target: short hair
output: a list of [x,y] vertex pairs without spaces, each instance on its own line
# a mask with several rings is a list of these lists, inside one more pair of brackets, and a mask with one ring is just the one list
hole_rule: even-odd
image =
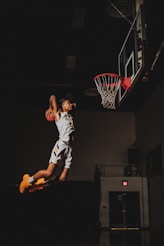
[[70,101],[70,100],[66,98],[63,98],[59,100],[59,108],[61,109],[63,104],[66,100]]
[[63,102],[67,100],[70,102],[72,102],[72,96],[73,95],[69,94],[59,100],[59,107],[61,110]]

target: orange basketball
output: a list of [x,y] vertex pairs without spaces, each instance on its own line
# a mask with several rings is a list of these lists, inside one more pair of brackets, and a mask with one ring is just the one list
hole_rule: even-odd
[[47,110],[45,114],[46,120],[50,122],[54,121],[55,119],[53,112]]

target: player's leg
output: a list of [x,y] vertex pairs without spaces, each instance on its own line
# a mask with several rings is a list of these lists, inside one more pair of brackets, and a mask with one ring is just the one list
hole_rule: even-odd
[[45,188],[55,184],[59,182],[59,178],[58,176],[54,176],[49,179],[44,180],[44,182],[40,183],[38,183],[39,180],[31,186],[30,185],[29,192],[31,193],[37,190],[43,190]]
[[64,182],[66,179],[68,175],[72,162],[72,147],[68,146],[67,145],[65,158],[64,163],[65,161],[64,166],[64,167],[62,171],[59,176],[59,180],[60,182]]
[[[57,164],[58,166],[61,160],[62,162],[65,157],[65,152],[67,145],[61,141],[59,139],[55,144],[51,152],[51,156],[50,156],[48,168],[40,170],[33,175],[31,177],[29,174],[25,174],[21,183],[20,184],[19,189],[20,193],[23,193],[30,188],[33,184],[37,182],[37,185],[42,184],[46,181],[45,180],[49,178],[53,173],[56,166]],[[41,183],[38,183],[39,182]]]
[[64,167],[59,177],[59,182],[64,182],[66,180],[69,170],[69,169]]
[[[45,181],[44,179],[50,176],[53,172],[55,168],[55,166],[57,162],[57,157],[56,152],[55,152],[58,146],[58,140],[53,147],[51,151],[51,155],[49,160],[49,164],[47,169],[44,169],[40,170],[33,175],[31,177],[29,174],[25,174],[19,186],[19,189],[20,193],[23,193],[31,187],[34,183],[38,181],[39,182],[43,182]],[[38,180],[39,178],[39,181]]]
[[48,167],[47,169],[43,169],[38,171],[33,175],[31,176],[28,174],[26,174],[24,175],[22,180],[19,186],[19,189],[20,193],[24,193],[27,190],[35,183],[37,183],[37,185],[44,183],[46,178],[47,178],[52,175],[53,172],[55,168],[55,164],[53,163],[49,163]]
[[[38,179],[37,182],[35,182],[31,187],[30,185],[29,192],[31,193],[37,190],[43,190],[43,189],[52,185],[54,185],[62,181],[65,181],[65,179],[67,175],[68,170],[64,170],[63,165],[63,164],[62,160],[60,160],[57,165],[56,165],[52,175],[51,175],[42,182],[40,183],[39,181],[42,179]],[[60,177],[60,181],[59,179]]]
[[40,179],[29,188],[29,192],[31,193],[37,190],[43,190],[45,188],[65,181],[68,174],[69,170],[68,168],[63,167],[63,160],[61,159],[55,167],[53,174],[46,179],[45,180],[44,182],[40,183],[38,182]]

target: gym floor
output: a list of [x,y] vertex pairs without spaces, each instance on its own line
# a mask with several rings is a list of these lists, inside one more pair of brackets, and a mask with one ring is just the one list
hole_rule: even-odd
[[152,232],[148,231],[129,231],[125,230],[121,231],[116,231],[102,230],[99,235],[92,233],[87,235],[76,231],[76,232],[67,233],[54,231],[50,233],[45,230],[45,228],[40,229],[37,233],[32,232],[29,225],[28,231],[26,231],[26,234],[22,234],[18,229],[16,233],[3,234],[3,245],[11,245],[24,246],[28,245],[33,246],[56,246],[54,245],[63,246],[160,246],[164,245],[164,233],[161,231],[156,231]]
[[145,229],[111,230],[107,228],[102,228],[94,222],[92,226],[89,220],[90,216],[92,218],[91,222],[95,220],[95,215],[92,216],[93,207],[89,210],[85,210],[84,205],[81,210],[77,205],[70,204],[74,207],[72,211],[66,202],[66,206],[62,207],[63,201],[57,205],[56,193],[53,195],[51,189],[49,194],[48,190],[44,193],[34,193],[34,195],[28,195],[23,196],[19,194],[17,186],[11,187],[4,185],[0,191],[1,197],[1,232],[0,241],[3,246],[17,245],[18,246],[94,246],[160,246],[164,245],[164,231],[160,230],[153,230]]

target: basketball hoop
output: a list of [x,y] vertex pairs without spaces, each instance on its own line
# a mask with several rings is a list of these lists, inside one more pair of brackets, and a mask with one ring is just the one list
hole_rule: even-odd
[[100,74],[94,77],[94,81],[96,85],[98,91],[101,96],[102,102],[101,102],[104,108],[110,109],[114,109],[116,108],[115,103],[115,99],[119,88],[121,85],[124,89],[128,90],[131,84],[130,81],[130,77],[128,78],[123,78],[120,76],[116,74],[110,73],[102,73],[104,74]]

